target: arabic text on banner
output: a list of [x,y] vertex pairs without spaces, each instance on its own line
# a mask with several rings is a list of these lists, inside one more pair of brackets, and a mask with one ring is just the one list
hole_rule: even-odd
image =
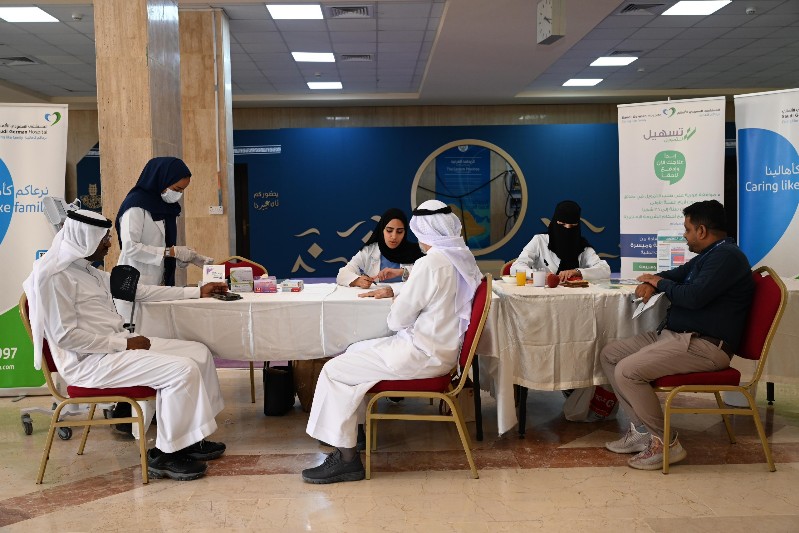
[[658,231],[682,231],[684,218],[681,210],[694,202],[713,199],[723,202],[724,142],[724,97],[708,98],[620,105],[618,111],[620,182],[620,222],[621,276],[625,278],[636,277],[642,273],[655,272],[658,268]]

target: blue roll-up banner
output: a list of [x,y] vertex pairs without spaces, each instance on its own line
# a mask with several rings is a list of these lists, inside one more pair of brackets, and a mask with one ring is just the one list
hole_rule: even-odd
[[797,249],[799,238],[799,149],[799,89],[786,90],[735,96],[738,165],[739,221],[739,244],[753,266],[768,265],[783,277],[796,277],[799,273],[799,253]]

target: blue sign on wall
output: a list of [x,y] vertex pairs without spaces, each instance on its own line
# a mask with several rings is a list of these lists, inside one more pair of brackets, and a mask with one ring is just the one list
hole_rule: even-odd
[[583,234],[617,272],[619,265],[619,185],[617,124],[506,126],[374,128],[320,128],[234,131],[235,163],[248,165],[250,241],[252,259],[264,265],[277,277],[331,277],[356,253],[375,225],[376,217],[392,206],[410,212],[411,186],[417,171],[428,155],[447,143],[461,139],[477,139],[495,144],[507,152],[519,165],[526,181],[529,198],[526,216],[518,233],[499,249],[478,259],[514,259],[534,234],[547,231],[543,219],[550,219],[557,201],[573,199],[582,205]]

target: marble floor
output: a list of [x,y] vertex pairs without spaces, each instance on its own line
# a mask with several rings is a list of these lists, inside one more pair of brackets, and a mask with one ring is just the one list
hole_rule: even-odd
[[[515,433],[497,436],[493,401],[483,393],[486,438],[472,444],[481,479],[472,479],[455,430],[448,425],[417,422],[382,422],[371,480],[333,485],[307,485],[299,477],[301,469],[318,464],[328,450],[303,433],[307,416],[298,405],[285,417],[264,417],[262,388],[254,405],[249,400],[248,371],[225,368],[219,370],[226,406],[213,439],[227,443],[227,455],[210,463],[207,476],[195,481],[154,480],[143,486],[135,443],[101,427],[92,430],[84,456],[76,455],[81,433],[77,430],[70,441],[56,439],[42,486],[34,483],[49,421],[46,416],[33,414],[34,433],[26,437],[19,421],[19,408],[51,405],[49,397],[0,398],[0,529],[11,531],[351,531],[543,531],[674,532],[714,531],[751,532],[799,532],[799,386],[776,385],[776,404],[768,408],[760,397],[761,411],[778,469],[769,473],[750,417],[733,417],[738,444],[729,444],[719,417],[679,415],[674,421],[689,457],[666,474],[628,469],[626,458],[606,451],[602,445],[627,425],[626,419],[589,423],[566,422],[561,414],[563,396],[556,392],[529,392],[527,436],[520,440]],[[428,404],[408,401],[402,408],[386,404],[382,409],[426,410]]]

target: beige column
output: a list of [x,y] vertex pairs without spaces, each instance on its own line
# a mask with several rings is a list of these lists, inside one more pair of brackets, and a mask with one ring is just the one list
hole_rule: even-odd
[[[202,254],[221,260],[231,255],[232,245],[236,241],[230,230],[235,230],[233,203],[229,201],[233,180],[232,108],[230,73],[230,45],[228,20],[223,11],[216,9],[180,10],[180,42],[182,93],[183,158],[192,172],[191,186],[186,190],[184,204],[186,243]],[[191,266],[188,271],[188,282],[193,283],[201,279],[201,270]],[[212,215],[212,207],[217,208]]]
[[[147,160],[157,156],[182,156],[179,33],[177,0],[101,0],[94,2],[94,13],[97,77],[99,139],[101,154],[101,175],[104,215],[114,220],[121,202],[133,186]],[[106,261],[109,266],[115,265],[120,254],[114,238],[112,249]],[[183,224],[179,221],[179,243]]]

